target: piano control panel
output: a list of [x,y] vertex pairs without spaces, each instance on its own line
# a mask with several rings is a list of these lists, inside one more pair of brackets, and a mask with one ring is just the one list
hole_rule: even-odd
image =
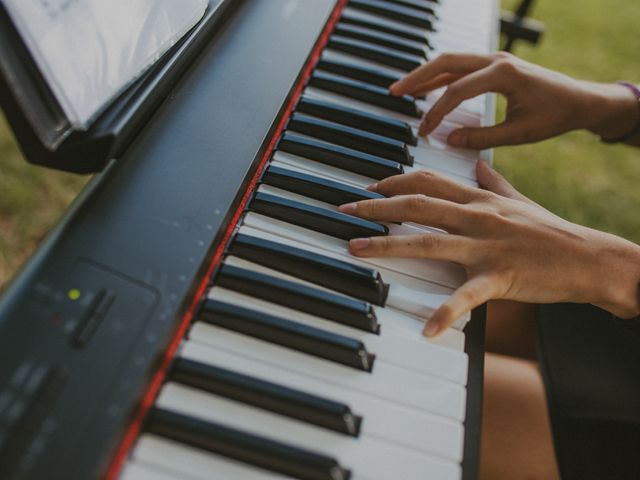
[[[7,478],[31,477],[29,472],[51,449],[53,443],[67,441],[82,433],[93,414],[88,405],[98,405],[116,384],[112,376],[106,376],[104,366],[111,365],[115,372],[135,360],[131,356],[147,322],[158,306],[159,293],[153,288],[92,262],[80,260],[62,271],[60,276],[50,275],[31,285],[27,292],[29,301],[20,304],[16,310],[11,329],[5,329],[0,339],[0,349],[5,360],[0,367],[0,439],[0,477]],[[114,403],[104,408],[118,409],[124,407]]]

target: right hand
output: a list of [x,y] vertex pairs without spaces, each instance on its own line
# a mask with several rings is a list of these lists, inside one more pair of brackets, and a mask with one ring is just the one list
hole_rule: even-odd
[[636,98],[622,85],[608,85],[581,81],[524,61],[504,52],[489,55],[461,54],[444,54],[416,69],[390,87],[392,94],[422,95],[430,91],[445,86],[449,87],[425,115],[420,126],[419,133],[424,136],[432,132],[446,116],[466,100],[488,92],[495,92],[505,95],[507,100],[507,114],[504,122],[494,126],[478,128],[464,128],[456,130],[449,135],[448,143],[455,147],[482,149],[505,145],[513,145],[540,141],[575,129],[587,129],[604,138],[613,138],[623,135],[633,129],[638,115]]
[[425,335],[432,336],[442,332],[465,313],[489,300],[503,299],[529,303],[553,303],[560,302],[591,303],[621,317],[630,318],[640,314],[638,283],[640,279],[640,247],[619,237],[574,224],[557,216],[526,198],[482,160],[477,165],[478,184],[485,189],[473,188],[427,171],[392,176],[368,187],[373,191],[383,194],[386,198],[361,201],[339,206],[341,212],[375,221],[398,222],[413,222],[446,230],[448,234],[430,233],[351,239],[349,243],[350,254],[360,257],[392,258],[425,258],[459,263],[466,271],[469,279],[435,311],[425,328]]

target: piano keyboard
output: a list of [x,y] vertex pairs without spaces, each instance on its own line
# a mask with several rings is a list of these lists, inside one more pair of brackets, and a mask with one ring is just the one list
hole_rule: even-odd
[[342,203],[380,197],[365,187],[388,176],[428,170],[475,187],[475,161],[490,161],[490,153],[449,148],[445,136],[461,125],[492,124],[492,97],[464,101],[428,139],[416,136],[420,119],[442,92],[434,91],[422,98],[390,96],[388,86],[417,66],[446,51],[491,52],[498,33],[496,0],[236,0],[197,57],[123,154],[96,177],[0,298],[0,478],[14,480],[66,479],[148,480],[269,479],[336,480],[472,480],[477,477],[482,381],[483,309],[464,316],[437,340],[422,337],[423,322],[466,280],[462,267],[448,262],[397,258],[354,258],[348,251],[349,238],[443,231],[423,225],[372,222],[338,212]]
[[427,140],[416,135],[420,119],[442,92],[433,92],[425,98],[393,97],[387,92],[389,84],[443,51],[491,52],[495,30],[494,9],[489,1],[441,0],[351,0],[345,4],[287,121],[251,195],[203,299],[198,315],[185,336],[121,476],[123,480],[203,479],[297,479],[316,480],[461,479],[462,473],[468,360],[463,329],[470,317],[466,316],[440,338],[430,341],[421,336],[422,323],[466,279],[460,267],[446,262],[400,259],[355,259],[348,254],[347,243],[350,238],[442,231],[421,225],[377,223],[341,214],[336,207],[344,203],[380,196],[365,189],[377,180],[403,173],[430,170],[476,187],[475,165],[480,153],[447,147],[446,136],[461,125],[480,125],[492,122],[491,101],[485,98],[471,99],[455,110]]

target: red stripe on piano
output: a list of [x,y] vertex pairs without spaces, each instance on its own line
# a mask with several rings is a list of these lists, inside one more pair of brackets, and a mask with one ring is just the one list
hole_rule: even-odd
[[211,263],[200,283],[191,305],[181,320],[179,327],[163,358],[159,368],[155,373],[130,425],[127,429],[108,468],[105,476],[105,480],[116,480],[138,436],[147,413],[153,404],[162,385],[168,369],[179,345],[199,305],[200,301],[206,290],[209,278],[218,264],[245,207],[275,146],[277,140],[281,134],[291,113],[305,86],[307,80],[310,76],[315,65],[348,0],[338,0],[337,4],[311,53],[280,122],[277,127],[249,185],[218,247],[214,253]]

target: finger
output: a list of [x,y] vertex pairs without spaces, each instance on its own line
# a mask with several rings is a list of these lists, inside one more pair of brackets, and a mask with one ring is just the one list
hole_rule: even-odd
[[532,203],[528,198],[519,192],[500,174],[485,162],[483,161],[479,161],[476,168],[478,182],[480,187],[504,197],[515,199]]
[[389,87],[393,95],[401,95],[410,93],[415,91],[417,86],[433,79],[439,75],[447,73],[464,75],[486,67],[492,62],[492,58],[487,55],[461,54],[442,54],[435,59],[415,69],[402,79],[396,82]]
[[385,196],[390,197],[397,195],[420,194],[462,204],[469,203],[478,197],[478,189],[462,184],[448,178],[429,171],[424,170],[405,174],[392,176],[368,187],[369,190],[379,193]]
[[430,133],[441,123],[445,116],[450,113],[464,101],[470,99],[487,92],[494,92],[507,93],[506,89],[508,81],[505,76],[501,74],[501,69],[500,64],[496,64],[472,73],[452,83],[445,92],[434,104],[424,117],[419,128],[419,135],[426,135]]
[[445,73],[423,83],[416,85],[410,95],[422,96],[434,90],[450,84],[459,79],[464,75],[460,74],[455,74]]
[[525,143],[529,140],[527,136],[532,131],[531,126],[531,122],[524,119],[518,119],[516,120],[508,120],[495,126],[478,128],[464,128],[456,130],[450,133],[447,139],[448,144],[455,147],[481,150],[484,149],[507,145],[516,145]]
[[439,335],[452,325],[456,320],[466,313],[491,299],[495,298],[497,291],[498,279],[496,275],[487,274],[472,278],[455,291],[447,301],[441,305],[426,323],[423,332],[426,337],[433,337]]
[[473,240],[458,235],[433,233],[431,234],[388,236],[352,239],[349,243],[349,250],[351,254],[360,257],[387,257],[416,258],[451,261],[466,265],[472,258]]
[[460,227],[468,223],[465,219],[469,215],[459,204],[445,200],[434,198],[419,194],[401,195],[388,198],[367,200],[341,205],[338,211],[370,220],[393,222],[412,222],[452,231],[459,231]]

